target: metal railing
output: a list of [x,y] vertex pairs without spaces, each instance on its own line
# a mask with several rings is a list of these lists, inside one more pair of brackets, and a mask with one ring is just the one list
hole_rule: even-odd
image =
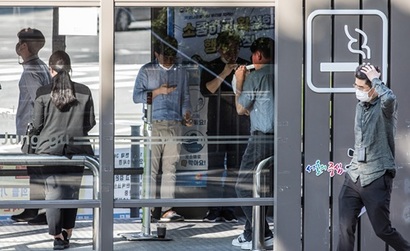
[[[265,206],[253,206],[253,214],[252,225],[253,223],[252,250],[255,251],[264,251],[264,241],[265,233],[264,229],[265,217]],[[270,165],[273,159],[273,155],[261,161],[258,165],[254,175],[253,198],[260,198],[262,190],[262,173],[265,168]],[[266,185],[265,188],[266,190]]]
[[9,208],[13,207],[22,208],[78,208],[82,207],[87,208],[93,208],[93,248],[99,250],[99,212],[98,210],[101,206],[99,187],[99,162],[95,158],[88,156],[74,156],[70,158],[63,156],[46,155],[26,154],[0,154],[0,165],[13,165],[36,166],[84,166],[90,169],[93,174],[93,200],[77,200],[74,202],[71,200],[51,200],[43,201],[35,200],[31,201],[25,200],[3,200],[0,204],[0,208]]
[[[0,154],[0,165],[48,166],[62,165],[75,166],[84,166],[90,169],[93,174],[93,200],[78,200],[73,203],[73,201],[61,200],[33,201],[25,200],[3,200],[0,204],[0,208],[76,208],[93,208],[94,217],[93,218],[93,248],[96,250],[102,250],[100,246],[101,243],[99,231],[100,231],[99,225],[100,221],[99,209],[104,210],[101,208],[100,187],[100,180],[99,163],[97,159],[87,156],[73,156],[71,159],[63,156],[19,154],[7,154]],[[253,224],[254,234],[253,239],[258,241],[253,242],[253,250],[264,250],[257,248],[262,248],[264,243],[264,229],[262,228],[265,218],[265,213],[264,208],[273,204],[272,198],[261,198],[260,195],[263,188],[263,183],[262,176],[264,170],[273,158],[272,156],[260,162],[256,170],[254,177],[254,194],[253,198],[227,198],[222,201],[218,198],[202,198],[180,199],[132,199],[127,201],[121,200],[114,200],[114,208],[135,207],[155,207],[167,205],[186,207],[190,207],[194,204],[196,207],[207,206],[253,206]]]

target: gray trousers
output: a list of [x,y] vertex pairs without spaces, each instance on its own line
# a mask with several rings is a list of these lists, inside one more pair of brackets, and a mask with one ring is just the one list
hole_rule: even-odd
[[[160,137],[160,139],[154,140],[151,149],[151,189],[150,198],[156,198],[158,188],[160,198],[164,199],[175,198],[176,170],[176,165],[180,158],[181,143],[173,137],[181,136],[182,130],[182,124],[178,121],[167,121],[154,121],[152,128],[152,137]],[[162,207],[162,213],[172,208],[170,207]],[[160,186],[156,183],[160,177]],[[160,169],[163,171],[161,176]]]

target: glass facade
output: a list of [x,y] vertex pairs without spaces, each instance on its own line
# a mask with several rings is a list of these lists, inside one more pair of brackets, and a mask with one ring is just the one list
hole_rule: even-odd
[[[66,145],[62,152],[42,152],[57,156],[69,156],[83,152],[67,152],[67,145],[81,146],[90,144],[100,164],[100,182],[97,189],[93,184],[91,173],[86,171],[82,181],[78,202],[84,205],[78,209],[77,220],[91,220],[96,211],[91,208],[99,209],[100,226],[97,232],[119,219],[176,221],[183,220],[233,222],[244,217],[240,205],[273,205],[267,200],[257,199],[246,201],[237,198],[235,189],[242,186],[251,192],[253,186],[247,187],[243,184],[236,184],[242,157],[251,134],[248,115],[236,115],[233,72],[239,65],[252,65],[251,44],[260,37],[274,38],[275,21],[275,8],[269,5],[253,7],[249,6],[225,7],[195,6],[190,7],[170,6],[140,7],[129,4],[114,7],[112,13],[107,13],[106,7],[84,2],[81,7],[75,6],[0,6],[1,31],[0,88],[0,156],[5,158],[21,153],[21,140],[25,135],[18,136],[16,121],[23,103],[30,106],[40,102],[41,93],[31,93],[31,100],[21,100],[23,71],[28,60],[19,53],[20,45],[28,42],[16,34],[23,29],[34,28],[41,31],[45,39],[45,44],[38,52],[39,59],[52,68],[49,59],[54,52],[64,50],[71,59],[71,80],[87,87],[92,98],[96,124],[80,136],[64,138],[54,137],[57,145]],[[2,171],[0,193],[1,200],[10,201],[10,207],[0,209],[0,219],[7,220],[13,215],[23,212],[24,208],[19,209],[18,200],[30,200],[32,187],[22,165],[1,165]],[[224,79],[222,70],[225,66],[224,60],[216,61],[222,54],[234,50],[237,60],[229,62],[232,68],[228,78]],[[262,172],[265,196],[272,198],[272,172]],[[239,39],[237,43],[233,40],[228,41],[230,48],[224,48],[217,38],[222,33],[235,34]],[[94,190],[99,189],[100,206],[86,206],[87,201],[93,199]],[[273,145],[272,130],[257,137]],[[206,84],[214,79],[221,79],[217,90],[211,90]],[[148,170],[158,172],[158,176],[144,175]],[[50,115],[49,106],[43,109],[45,118]],[[97,238],[113,237],[109,234],[96,234]],[[85,116],[83,111],[72,115],[77,118]],[[104,17],[113,21],[107,29]],[[147,95],[152,95],[152,105],[147,100]],[[150,250],[158,250],[158,246],[153,245]],[[197,204],[192,203],[196,199],[203,199]],[[84,93],[76,93],[78,99]],[[113,218],[107,219],[107,211]],[[98,243],[110,242],[105,239]],[[223,66],[215,66],[217,61]],[[35,117],[35,109],[30,116]],[[142,223],[142,231],[147,230]]]

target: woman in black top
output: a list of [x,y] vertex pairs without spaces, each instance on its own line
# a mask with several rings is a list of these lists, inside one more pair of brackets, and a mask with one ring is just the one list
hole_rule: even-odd
[[[38,132],[36,150],[36,154],[42,154],[61,155],[69,157],[73,155],[93,155],[93,151],[90,144],[84,144],[84,140],[79,144],[74,144],[74,137],[82,137],[87,136],[89,131],[96,125],[93,101],[90,89],[86,86],[78,83],[72,82],[70,76],[71,64],[69,55],[63,51],[56,51],[50,56],[49,63],[50,72],[52,76],[52,84],[41,87],[37,91],[34,109],[34,119],[33,123],[34,127]],[[82,166],[55,166],[51,167],[43,167],[42,171],[45,177],[46,195],[46,200],[68,200],[78,199],[79,190],[81,183],[84,167]],[[54,250],[60,250],[69,247],[69,242],[75,223],[77,212],[76,208],[65,209],[57,208],[47,208],[46,214],[49,230],[49,234],[54,236]]]

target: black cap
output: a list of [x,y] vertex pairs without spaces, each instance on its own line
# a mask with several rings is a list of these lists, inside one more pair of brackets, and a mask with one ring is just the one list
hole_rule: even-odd
[[41,31],[37,30],[39,29],[30,28],[26,28],[19,31],[17,35],[20,40],[25,41],[39,41],[44,42],[45,40],[45,38]]

